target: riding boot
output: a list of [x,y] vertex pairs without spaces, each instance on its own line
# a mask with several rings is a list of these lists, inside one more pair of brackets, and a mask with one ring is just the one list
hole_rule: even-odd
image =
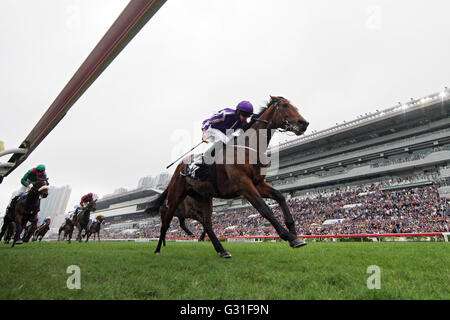
[[194,179],[198,179],[196,173],[200,167],[204,164],[203,155],[204,154],[198,154],[196,155],[195,155],[192,161],[187,167],[186,171],[186,175]]

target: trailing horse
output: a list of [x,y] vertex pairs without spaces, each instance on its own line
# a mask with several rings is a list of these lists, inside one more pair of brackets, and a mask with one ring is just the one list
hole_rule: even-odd
[[[203,231],[198,240],[203,242],[206,234],[206,230],[203,225],[203,220],[201,211],[197,202],[193,197],[187,196],[179,206],[175,212],[174,216],[178,218],[181,229],[188,235],[193,237],[195,235],[187,228],[185,221],[187,219],[192,219],[198,221],[203,227]],[[159,211],[161,216],[165,215],[167,210],[167,206],[161,205]]]
[[[149,210],[159,210],[160,206],[167,200],[167,209],[165,214],[161,216],[161,227],[159,240],[155,253],[159,253],[174,214],[176,210],[184,199],[189,195],[195,199],[203,220],[203,224],[210,239],[216,251],[224,258],[231,258],[231,254],[225,250],[213,231],[211,218],[212,214],[212,201],[213,197],[228,199],[244,196],[258,212],[269,221],[283,240],[288,241],[291,247],[296,248],[306,245],[305,241],[298,239],[295,224],[284,197],[281,193],[265,182],[265,169],[267,165],[264,158],[274,130],[290,131],[298,135],[303,134],[309,124],[298,112],[297,108],[292,105],[288,100],[282,97],[271,97],[270,101],[250,123],[247,128],[248,132],[244,145],[234,144],[236,139],[231,141],[222,152],[215,152],[214,175],[212,180],[201,181],[193,179],[186,175],[186,168],[192,155],[180,162],[177,167],[166,190],[149,205]],[[287,230],[278,222],[269,206],[264,202],[263,198],[268,198],[276,200],[282,209]],[[250,148],[251,141],[256,141]]]
[[34,233],[37,229],[37,228],[36,224],[31,224],[27,226],[25,226],[24,231],[22,238],[22,241],[25,243],[29,242]]
[[40,209],[40,198],[46,198],[48,195],[49,184],[47,179],[38,179],[33,185],[29,192],[25,196],[21,196],[17,201],[15,205],[7,214],[9,214],[10,218],[14,220],[14,240],[12,246],[13,247],[17,244],[21,244],[23,243],[20,236],[24,227],[26,226],[27,222],[32,222],[32,233],[35,230],[38,220],[37,216]]
[[46,224],[41,225],[34,233],[32,241],[37,241],[39,238],[39,242],[41,242],[42,239],[49,230],[50,228],[50,220],[48,220],[44,223]]
[[99,215],[100,216],[97,216],[95,221],[89,226],[88,231],[86,237],[86,242],[88,242],[90,236],[93,235],[94,235],[94,241],[95,239],[96,233],[97,235],[98,241],[100,241],[100,231],[101,225],[105,223],[105,219],[104,217]]
[[96,200],[94,200],[89,202],[89,203],[85,208],[80,210],[77,215],[75,219],[76,219],[75,224],[78,230],[78,234],[77,239],[80,243],[82,240],[82,233],[83,229],[85,231],[85,235],[87,235],[88,231],[88,226],[90,219],[90,213],[96,210]]
[[74,228],[74,223],[72,219],[68,218],[66,218],[64,223],[63,223],[59,229],[58,234],[58,241],[60,241],[60,236],[63,231],[64,231],[63,238],[63,240],[67,238],[68,243],[71,243],[71,240]]
[[4,235],[4,238],[5,244],[8,244],[13,235],[14,230],[15,228],[15,224],[14,219],[9,216],[10,215],[5,214],[3,221],[3,225],[0,232],[0,242],[2,239]]

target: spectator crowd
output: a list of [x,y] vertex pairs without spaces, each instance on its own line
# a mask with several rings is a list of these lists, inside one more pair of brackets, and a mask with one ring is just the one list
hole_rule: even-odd
[[[299,235],[337,235],[399,233],[414,233],[449,232],[449,220],[445,213],[448,207],[448,199],[440,198],[437,190],[440,185],[436,184],[412,188],[406,188],[388,191],[384,190],[386,184],[380,183],[362,185],[342,190],[337,189],[307,194],[286,200],[295,222],[296,228]],[[213,213],[212,219],[215,232],[218,237],[249,236],[277,236],[275,229],[253,207]],[[148,225],[138,228],[133,233],[106,232],[106,237],[113,238],[159,238],[160,226],[160,221],[158,217],[152,219]],[[173,218],[167,238],[181,238],[188,237],[179,226],[178,218]],[[202,224],[194,220],[186,219],[186,225],[197,237],[203,230]],[[284,224],[284,220],[282,211],[278,204],[270,200],[267,202],[278,220]],[[330,222],[323,224],[328,220],[341,219],[336,223]]]

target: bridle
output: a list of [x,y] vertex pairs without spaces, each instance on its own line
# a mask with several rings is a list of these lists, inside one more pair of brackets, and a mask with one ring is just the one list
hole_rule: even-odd
[[[273,104],[273,108],[274,107],[281,120],[281,127],[277,129],[281,132],[295,131],[298,128],[287,121],[280,109],[279,105],[282,100],[286,99],[282,97],[278,97],[279,100],[274,103]],[[256,114],[252,116],[252,120],[249,124],[248,129],[252,124],[256,122],[261,122],[267,124],[268,122],[269,121],[260,118],[264,112],[259,113],[261,114]]]
[[279,96],[279,100],[275,102],[274,107],[278,114],[282,122],[281,125],[281,127],[277,129],[281,132],[295,131],[298,128],[290,123],[290,122],[286,120],[282,113],[280,109],[279,104],[284,98],[280,97]]

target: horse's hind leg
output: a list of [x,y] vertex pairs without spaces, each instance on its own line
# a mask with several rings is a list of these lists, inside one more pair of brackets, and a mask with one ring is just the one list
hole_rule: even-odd
[[206,231],[205,227],[203,225],[203,231],[198,241],[201,242],[205,241]]
[[[7,229],[9,223],[6,221],[4,221],[3,225],[0,232],[0,241],[2,240],[3,236],[4,236]],[[6,235],[5,238],[6,240]]]
[[161,217],[161,224],[160,235],[157,247],[155,251],[156,254],[160,253],[161,246],[165,241],[166,233],[170,225],[172,219],[176,209],[181,202],[185,199],[186,193],[177,190],[177,193],[169,191],[168,198],[168,206],[166,211]]
[[12,221],[8,223],[8,226],[6,232],[5,239],[5,244],[9,244],[10,241],[14,234],[15,227],[15,223],[16,222]]
[[194,236],[194,235],[187,227],[185,223],[185,218],[181,216],[179,216],[177,215],[179,220],[180,226],[182,229],[183,230],[184,230],[186,234],[190,236]]
[[160,231],[160,235],[157,247],[155,251],[155,255],[156,254],[160,253],[161,246],[164,242],[164,247],[165,245],[165,241],[166,233],[168,229],[170,226],[171,221],[173,217],[173,210],[169,204],[168,210],[167,210],[165,216],[160,218],[162,219]]

